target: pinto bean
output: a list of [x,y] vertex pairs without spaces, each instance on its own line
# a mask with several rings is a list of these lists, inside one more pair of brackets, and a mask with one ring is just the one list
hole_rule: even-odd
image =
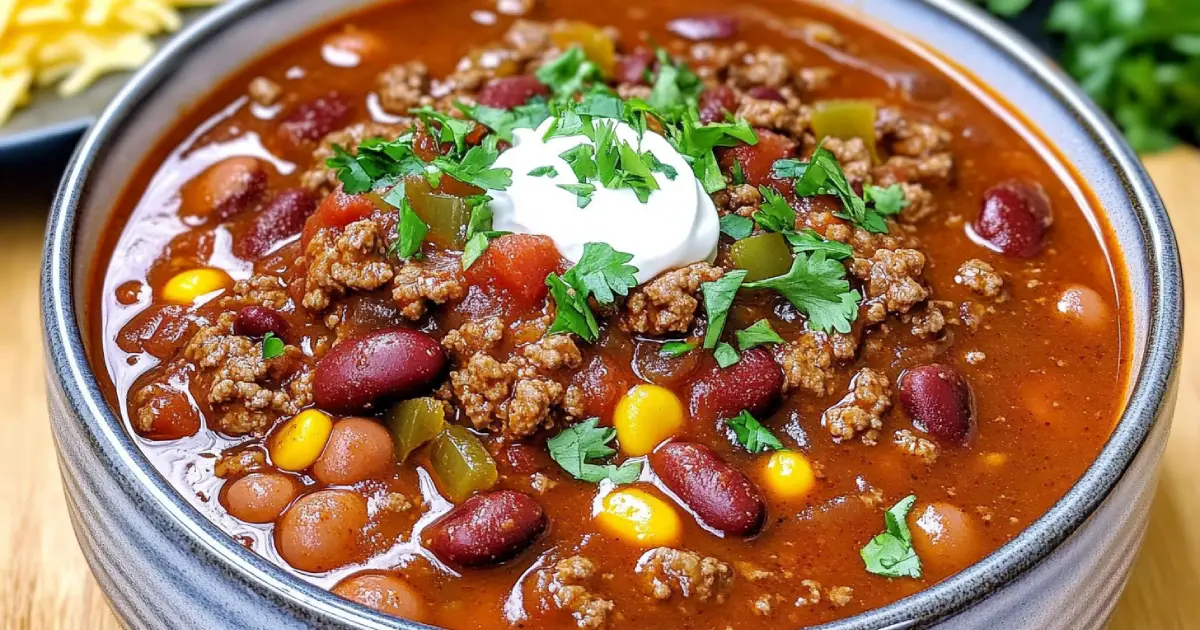
[[349,100],[335,90],[324,95],[299,105],[284,117],[278,128],[278,133],[280,140],[292,146],[298,146],[305,143],[318,141],[347,122],[353,109]]
[[300,498],[280,517],[275,530],[276,546],[282,558],[291,566],[301,571],[312,572],[324,572],[362,560],[365,552],[362,533],[368,522],[367,499],[356,493],[344,490],[322,490]]
[[481,89],[476,99],[479,104],[495,108],[510,109],[524,104],[536,95],[549,96],[549,89],[535,77],[531,75],[520,75],[493,79]]
[[331,589],[332,593],[346,599],[400,618],[421,622],[428,621],[429,614],[427,602],[408,581],[399,576],[388,573],[371,573],[352,576],[341,581]]
[[235,334],[250,337],[263,337],[269,333],[273,334],[277,337],[284,338],[288,330],[288,324],[282,315],[273,309],[264,306],[250,305],[239,310],[234,326]]
[[713,417],[731,417],[745,409],[757,415],[767,411],[777,399],[783,387],[783,373],[766,349],[755,348],[743,353],[740,362],[727,368],[714,367],[694,382],[689,397],[689,405],[692,415],[707,415]]
[[260,257],[281,241],[301,233],[309,216],[316,210],[318,201],[312,193],[302,189],[287,189],[276,194],[254,218],[246,229],[235,241],[233,247],[234,253],[243,259],[252,260]]
[[726,14],[707,14],[682,17],[669,21],[667,25],[668,30],[679,37],[693,41],[704,41],[730,39],[737,35],[740,24],[736,17]]
[[351,414],[369,411],[381,400],[399,398],[415,394],[428,387],[444,368],[446,359],[440,344],[428,334],[400,327],[376,331],[352,338],[336,346],[316,364],[313,386],[314,401],[320,409],[339,414]]
[[932,364],[908,370],[900,376],[900,400],[915,426],[919,429],[949,443],[964,444],[969,441],[975,426],[974,408],[970,387],[962,375],[952,367],[939,364]]
[[547,527],[547,518],[541,505],[527,494],[510,490],[499,490],[472,497],[431,525],[425,532],[425,545],[439,558],[451,564],[468,567],[496,564],[512,558],[531,545]]
[[737,110],[737,98],[732,89],[727,86],[722,85],[711,89],[707,89],[700,94],[698,105],[700,121],[704,123],[709,123],[723,121],[727,113],[731,113]]
[[391,435],[386,428],[374,420],[353,417],[341,420],[334,425],[324,449],[312,468],[313,476],[323,483],[334,485],[347,485],[375,477],[387,471],[393,462],[394,446]]
[[982,209],[973,227],[975,233],[990,244],[992,248],[1006,256],[1018,258],[1029,258],[1038,254],[1044,247],[1048,229],[1053,222],[1049,199],[1039,184],[1032,185],[1016,180],[1008,180],[997,185],[985,192]]
[[747,536],[756,534],[764,524],[766,512],[765,504],[757,487],[741,472],[723,460],[705,445],[683,442],[669,442],[656,450],[650,457],[653,469],[661,481],[707,525],[728,535]]
[[269,523],[275,521],[299,493],[300,486],[293,478],[283,474],[271,472],[252,473],[231,482],[225,486],[222,501],[231,515],[248,523]]
[[258,202],[266,188],[268,174],[266,164],[258,158],[247,156],[233,156],[220,161],[210,166],[182,187],[180,211],[181,215],[209,218],[218,222],[224,222]]

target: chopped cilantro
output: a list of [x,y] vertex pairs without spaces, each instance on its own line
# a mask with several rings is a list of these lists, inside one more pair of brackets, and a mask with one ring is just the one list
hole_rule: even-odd
[[734,160],[731,172],[732,183],[735,185],[743,185],[746,183],[743,166],[739,160]]
[[678,152],[690,162],[694,173],[709,194],[724,189],[727,185],[713,151],[715,147],[734,146],[743,143],[753,145],[757,143],[757,135],[745,120],[738,120],[731,122],[716,122],[706,125],[700,124],[698,111],[693,106],[684,112],[677,126],[671,125],[666,127],[668,139]]
[[735,333],[738,349],[745,351],[757,346],[768,344],[781,344],[785,342],[773,329],[767,319],[761,319],[750,326]]
[[[633,190],[640,202],[646,203],[651,193],[660,188],[650,168],[639,153],[626,142],[621,141],[617,146],[620,162],[620,171],[614,176],[619,179],[613,183],[619,183]],[[618,186],[609,186],[606,181],[606,187],[613,188]]]
[[267,332],[263,338],[262,347],[262,359],[269,360],[283,356],[285,349],[285,345],[284,341],[271,332]]
[[851,324],[856,317],[860,295],[858,291],[850,289],[845,267],[835,260],[827,260],[825,251],[816,251],[810,255],[798,253],[789,271],[784,275],[744,284],[746,288],[773,289],[789,300],[799,311],[807,316],[810,325],[819,330],[828,332],[832,330],[843,333],[849,332]]
[[546,334],[569,332],[574,333],[586,341],[594,341],[598,338],[599,328],[588,302],[589,295],[593,297],[601,304],[609,305],[615,302],[615,295],[627,295],[630,288],[637,285],[636,275],[637,267],[627,264],[632,258],[631,254],[617,251],[605,243],[587,243],[577,264],[561,276],[552,273],[545,279],[556,306],[555,318]]
[[471,147],[459,161],[450,156],[438,156],[432,164],[443,173],[461,182],[486,189],[503,190],[512,184],[512,171],[508,168],[497,168],[493,166],[499,155],[497,145],[498,139],[495,135],[487,137],[481,145]]
[[528,172],[528,176],[537,177],[558,177],[558,170],[552,165],[540,166],[533,169]]
[[569,474],[576,479],[592,483],[598,483],[606,479],[618,484],[630,483],[637,480],[641,472],[641,463],[630,460],[619,467],[612,464],[597,464],[594,460],[602,460],[616,454],[616,450],[609,445],[616,437],[616,429],[609,427],[598,427],[599,418],[593,418],[567,428],[546,442],[551,458],[556,462]]
[[885,531],[873,538],[861,549],[860,553],[867,571],[873,574],[894,578],[907,577],[918,578],[922,576],[921,562],[912,544],[911,534],[906,520],[917,499],[915,495],[909,495],[885,512]]
[[783,449],[783,445],[774,435],[745,409],[738,416],[726,420],[726,424],[733,432],[739,445],[743,446],[748,452],[757,453]]
[[736,270],[728,272],[717,280],[701,284],[700,288],[703,296],[708,320],[708,324],[703,344],[704,349],[712,349],[716,347],[722,333],[729,309],[747,274],[747,270]]
[[355,154],[351,154],[339,145],[332,145],[334,155],[326,160],[326,165],[335,171],[347,194],[358,194],[393,185],[400,177],[424,174],[426,165],[412,152],[412,134],[408,133],[393,141],[387,141],[377,138],[365,139],[359,146]]
[[751,219],[734,214],[728,214],[719,219],[720,231],[735,240],[739,240],[748,237],[753,233],[754,227],[754,223]]
[[428,231],[428,227],[415,212],[407,198],[400,198],[399,210],[400,214],[397,224],[397,238],[391,243],[389,253],[395,257],[403,260],[411,258],[419,254],[422,243]]
[[559,155],[570,167],[580,183],[586,183],[589,179],[597,178],[598,168],[596,158],[596,148],[588,144],[579,144],[564,152]]
[[501,139],[512,142],[513,138],[513,130],[523,128],[534,129],[541,125],[550,115],[550,109],[545,99],[539,96],[522,105],[507,110],[480,105],[469,106],[459,103],[454,104],[469,117],[494,131]]
[[423,107],[411,109],[409,113],[417,115],[424,125],[427,133],[440,143],[452,143],[456,151],[462,153],[465,149],[467,135],[474,129],[476,123],[453,118],[428,106]]
[[697,344],[693,342],[675,341],[670,341],[663,344],[660,348],[659,355],[665,357],[674,358],[682,356],[689,353],[697,348]]
[[546,335],[560,333],[573,333],[586,341],[595,341],[599,334],[599,327],[587,301],[585,293],[572,287],[560,275],[550,274],[545,281],[549,289],[550,296],[556,304],[555,317],[547,331]]
[[740,356],[737,350],[731,345],[725,342],[719,342],[714,349],[713,355],[719,367],[723,369],[732,366],[740,361]]
[[465,245],[461,259],[462,268],[466,270],[483,255],[492,240],[510,232],[489,230],[477,232],[470,237]]
[[[834,215],[849,220],[871,233],[886,233],[888,229],[885,217],[897,213],[907,205],[902,188],[896,184],[886,188],[866,186],[866,200],[854,190],[834,154],[823,147],[817,147],[808,163],[793,159],[778,159],[772,167],[775,177],[795,180],[795,191],[802,197],[818,195],[832,195],[837,197],[843,208]],[[867,201],[873,202],[869,207]]]
[[785,233],[794,231],[796,226],[796,213],[778,191],[768,186],[759,186],[759,191],[763,199],[760,209],[753,214],[752,219],[758,226],[767,231]]
[[801,232],[793,232],[785,235],[795,253],[803,253],[821,251],[825,252],[828,258],[839,260],[844,260],[851,257],[853,253],[852,247],[844,243],[826,239],[813,230],[807,229]]
[[643,161],[649,167],[651,171],[664,174],[668,180],[674,181],[678,175],[678,171],[673,167],[660,161],[651,151],[645,151],[640,154]]
[[576,195],[577,201],[578,208],[585,208],[591,203],[592,195],[595,191],[595,185],[584,183],[574,183],[572,184],[558,184],[557,187]]
[[874,210],[879,214],[886,216],[898,214],[910,204],[905,195],[903,188],[898,184],[893,184],[885,188],[869,185],[864,188],[864,194],[867,201],[873,203]]
[[648,104],[662,115],[671,118],[674,112],[694,102],[703,88],[703,82],[683,63],[676,63],[670,56],[665,49],[659,48],[656,53],[659,70],[648,99]]
[[596,65],[588,59],[582,48],[578,46],[573,46],[558,57],[545,64],[536,71],[536,78],[551,89],[556,96],[569,96],[581,91],[586,84],[602,81],[602,77]]

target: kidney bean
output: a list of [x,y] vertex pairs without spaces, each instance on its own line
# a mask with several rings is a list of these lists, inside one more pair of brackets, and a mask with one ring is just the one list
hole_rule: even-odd
[[731,417],[746,409],[755,414],[760,414],[768,410],[778,397],[783,386],[783,373],[765,348],[755,348],[743,353],[739,362],[727,368],[713,367],[711,371],[703,375],[693,384],[689,398],[689,407],[693,415],[709,415],[717,417]]
[[735,112],[737,108],[737,98],[732,89],[727,86],[722,85],[715,88],[707,89],[700,94],[698,102],[699,116],[702,123],[708,123],[724,121],[726,114]]
[[1030,185],[1017,180],[1008,180],[997,185],[985,192],[981,212],[973,226],[974,232],[991,245],[993,249],[1007,256],[1019,258],[1029,258],[1038,254],[1045,245],[1046,233],[1052,222],[1052,216],[1049,199],[1039,184]]
[[950,366],[938,364],[931,364],[908,370],[900,376],[900,399],[906,411],[917,428],[941,440],[958,444],[966,444],[972,435],[975,424],[973,401],[969,385],[959,372]]
[[252,260],[260,257],[281,241],[301,233],[309,216],[316,210],[318,200],[311,192],[301,189],[288,189],[277,193],[253,219],[250,224],[235,241],[233,247],[234,253],[243,259]]
[[431,525],[425,532],[425,544],[437,557],[450,564],[467,567],[496,564],[512,558],[529,546],[546,529],[547,519],[544,510],[536,500],[523,493],[510,490],[500,490],[472,497]]
[[655,55],[652,50],[645,48],[639,48],[633,52],[620,57],[614,71],[614,80],[620,83],[649,85],[646,75],[647,71],[651,69],[655,61]]
[[775,101],[782,103],[786,103],[786,98],[782,93],[775,89],[767,86],[754,86],[747,91],[747,95],[755,99]]
[[371,410],[376,402],[413,395],[426,388],[443,370],[446,360],[440,344],[427,334],[402,327],[375,331],[345,341],[337,345],[317,363],[314,375],[313,394],[316,405],[326,411],[338,414],[355,414]]
[[654,471],[662,482],[707,525],[726,534],[738,536],[749,536],[757,533],[764,523],[766,513],[765,504],[757,487],[741,472],[723,460],[705,445],[683,442],[669,442],[651,454],[650,459]]
[[352,106],[349,100],[336,91],[332,91],[327,94],[296,106],[281,122],[277,132],[281,140],[293,146],[297,146],[307,142],[317,141],[346,123],[352,111]]
[[476,99],[479,104],[495,108],[510,109],[524,104],[536,95],[549,96],[549,89],[533,75],[519,75],[494,79],[485,85],[480,91]]
[[725,14],[707,14],[682,17],[669,21],[667,25],[668,30],[679,37],[693,41],[700,41],[730,39],[737,35],[740,24],[736,17]]
[[273,309],[261,306],[253,305],[244,307],[238,312],[234,327],[234,334],[250,337],[264,337],[267,333],[271,333],[280,338],[284,338],[289,327],[283,316]]
[[509,469],[512,473],[526,475],[549,468],[550,460],[545,450],[528,444],[518,443],[505,445],[501,451],[500,456],[496,458],[501,465]]
[[180,213],[184,215],[210,218],[218,222],[226,221],[259,201],[265,191],[268,177],[266,164],[257,158],[248,156],[233,156],[220,161],[210,166],[182,187]]

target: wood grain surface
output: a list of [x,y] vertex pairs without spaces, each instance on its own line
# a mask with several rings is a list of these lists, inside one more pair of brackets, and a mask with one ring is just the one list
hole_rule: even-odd
[[[39,257],[49,186],[28,193],[29,182],[0,176],[0,282],[0,400],[4,443],[9,447],[0,456],[0,613],[0,628],[16,630],[61,628],[99,630],[118,628],[75,542],[65,508],[46,411],[38,297]],[[1200,285],[1189,287],[1188,323],[1178,408],[1144,549],[1110,627],[1116,630],[1188,630],[1200,628],[1200,357]],[[1182,244],[1184,268],[1190,278],[1200,283],[1200,214],[1195,207],[1200,196],[1200,152],[1180,150],[1147,159],[1147,164],[1167,203]]]

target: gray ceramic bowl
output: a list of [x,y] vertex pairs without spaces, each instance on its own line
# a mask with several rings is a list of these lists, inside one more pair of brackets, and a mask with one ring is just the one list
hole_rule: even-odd
[[[131,628],[415,628],[414,624],[382,616],[300,581],[238,545],[180,497],[146,459],[102,397],[80,333],[98,313],[86,312],[85,292],[100,233],[132,169],[173,122],[178,111],[243,62],[321,22],[362,5],[369,0],[248,0],[223,6],[171,43],[121,92],[80,144],[60,189],[47,232],[42,288],[53,423],[70,511],[82,548],[118,616]],[[1124,583],[1142,537],[1161,453],[1169,430],[1182,323],[1181,272],[1174,238],[1164,208],[1139,162],[1111,125],[1065,76],[1018,36],[975,9],[955,0],[828,0],[843,3],[916,39],[966,68],[987,85],[998,86],[1068,159],[1097,195],[1120,242],[1115,256],[1125,263],[1130,279],[1135,372],[1123,417],[1100,456],[1068,494],[1022,534],[984,560],[940,584],[891,605],[827,626],[838,630],[923,627],[1008,629],[1057,628],[1073,630],[1103,626]]]

